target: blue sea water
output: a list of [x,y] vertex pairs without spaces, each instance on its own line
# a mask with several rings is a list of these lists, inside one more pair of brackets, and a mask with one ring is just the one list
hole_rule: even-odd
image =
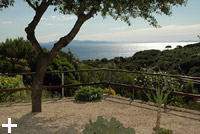
[[80,60],[85,60],[92,59],[92,60],[105,58],[110,59],[114,58],[115,57],[128,57],[133,56],[136,52],[146,50],[154,49],[161,50],[161,51],[167,49],[165,48],[168,44],[169,45],[173,48],[170,49],[176,48],[177,45],[184,46],[188,44],[193,44],[198,42],[170,42],[166,43],[159,42],[161,43],[155,42],[157,43],[112,43],[94,44],[71,44],[62,50],[66,52],[69,47],[75,55],[79,57]]

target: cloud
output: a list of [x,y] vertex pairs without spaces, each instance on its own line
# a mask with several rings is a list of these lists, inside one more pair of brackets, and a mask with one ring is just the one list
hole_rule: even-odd
[[50,18],[57,21],[67,21],[76,19],[76,17],[74,16],[51,16]]
[[42,17],[41,20],[48,20],[48,18],[46,17]]
[[62,24],[57,22],[58,20],[60,22],[65,21],[69,21],[77,18],[74,16],[50,16],[48,17],[43,17],[42,16],[41,21],[42,19],[41,24],[49,26],[54,26],[60,24]]
[[39,36],[38,37],[39,42],[49,42],[57,40],[59,40],[60,36],[61,37],[65,35],[61,33],[54,33],[56,34],[51,34]]
[[123,31],[128,29],[128,27],[114,27],[116,28],[111,28],[111,30],[116,31]]
[[4,21],[0,22],[0,24],[6,25],[7,24],[12,24],[14,22],[10,21]]
[[159,29],[153,28],[147,28],[131,30],[119,31],[114,30],[110,32],[100,33],[93,34],[87,35],[78,35],[76,39],[85,40],[96,40],[115,41],[170,41],[189,40],[197,40],[197,35],[199,35],[200,33],[200,24],[195,24],[197,25],[173,25],[163,26],[163,27]]
[[56,24],[50,23],[43,23],[46,25],[50,26],[54,26]]
[[[78,40],[88,40],[117,41],[172,41],[191,40],[198,40],[197,35],[200,35],[200,24],[195,24],[197,25],[173,25],[163,26],[162,28],[158,29],[151,27],[153,28],[147,28],[131,30],[127,26],[127,30],[122,30],[126,28],[122,28],[116,29],[115,28],[111,31],[110,32],[106,30],[105,31],[105,32],[89,34],[85,34],[85,32],[83,32],[77,35],[75,39]],[[50,34],[42,36],[38,36],[39,41],[42,42],[47,42],[57,40],[61,37],[65,35],[64,33],[56,33],[54,34]],[[49,25],[51,25],[50,22]],[[122,29],[121,31],[119,30]]]

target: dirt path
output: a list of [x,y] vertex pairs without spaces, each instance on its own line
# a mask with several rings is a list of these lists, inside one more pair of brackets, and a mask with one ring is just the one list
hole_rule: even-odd
[[[35,114],[31,113],[31,103],[16,103],[12,104],[8,103],[0,104],[0,125],[3,124],[8,123],[8,118],[12,118],[12,124],[18,124],[18,128],[12,128],[12,134],[81,134],[85,124],[90,120],[95,121],[98,116],[102,116],[107,119],[114,117],[121,122],[127,127],[132,127],[136,130],[136,134],[152,134],[152,129],[155,125],[156,117],[156,107],[151,103],[144,103],[138,100],[137,100],[129,105],[128,101],[111,98],[108,98],[99,102],[81,103],[76,103],[73,99],[69,99],[55,100],[47,101],[43,102],[43,112]],[[200,112],[172,107],[168,107],[170,108],[167,113],[162,113],[161,127],[167,128],[173,130],[174,134],[200,134]],[[7,134],[7,128],[0,127],[0,134]]]

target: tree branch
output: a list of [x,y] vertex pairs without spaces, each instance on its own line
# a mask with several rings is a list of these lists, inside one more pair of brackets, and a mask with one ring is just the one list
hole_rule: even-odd
[[[93,16],[97,11],[98,9],[93,6],[93,7],[90,11],[86,16],[86,20],[90,19],[92,16],[93,18]],[[98,3],[97,7],[100,6],[100,5],[102,1],[101,0],[97,0],[97,5]]]
[[83,15],[86,7],[85,8],[86,2],[87,1],[83,0],[80,2],[80,6],[77,13],[77,16],[82,15]]
[[31,7],[36,11],[37,8],[29,1],[31,0],[26,0],[26,1],[29,5]]
[[86,5],[85,1],[81,1],[80,6],[78,10],[78,19],[70,32],[65,36],[61,38],[60,39],[57,43],[54,44],[54,46],[50,52],[51,58],[53,59],[63,47],[65,47],[72,41],[79,31],[81,27],[84,23],[86,21],[92,17],[96,13],[96,9],[94,8],[92,8],[90,12],[86,15],[84,14],[85,8],[86,10],[85,5]]
[[92,16],[96,13],[96,9],[94,8],[92,8],[90,12],[86,15],[86,20],[90,19],[92,17],[94,17]]
[[54,44],[54,46],[50,52],[51,54],[51,58],[53,59],[63,47],[65,47],[72,41],[79,31],[84,22],[86,21],[85,16],[86,15],[81,15],[83,16],[79,16],[78,19],[70,32],[65,36],[61,38],[60,39],[58,42]]
[[27,39],[31,42],[34,49],[37,55],[40,53],[43,53],[43,51],[40,45],[35,36],[35,31],[36,27],[40,21],[43,15],[49,6],[49,2],[46,2],[46,0],[43,0],[40,5],[41,6],[38,6],[35,10],[36,13],[32,21],[25,29],[25,30],[27,34]]
[[61,38],[60,38],[58,42],[54,44],[54,46],[50,52],[51,54],[51,58],[54,58],[62,48],[66,46],[72,41],[79,31],[84,22],[86,21],[84,11],[85,11],[85,7],[86,3],[85,0],[83,0],[80,2],[80,6],[77,13],[78,18],[75,24],[70,32],[65,36]]

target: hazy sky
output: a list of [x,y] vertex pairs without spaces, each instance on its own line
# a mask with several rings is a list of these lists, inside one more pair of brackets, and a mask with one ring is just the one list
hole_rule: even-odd
[[[197,35],[200,35],[200,0],[188,0],[188,3],[186,7],[174,7],[172,16],[168,16],[162,15],[163,16],[156,15],[159,24],[163,28],[157,29],[149,25],[147,22],[140,18],[134,19],[131,20],[132,24],[133,25],[129,26],[125,23],[120,21],[121,20],[116,21],[109,17],[103,20],[100,15],[93,18],[87,21],[83,26],[78,34],[75,39],[78,40],[87,40],[110,41],[169,41],[192,40],[198,40]],[[24,37],[26,40],[26,35],[24,30],[26,26],[30,23],[34,15],[32,8],[28,7],[24,0],[16,0],[14,7],[11,7],[0,12],[0,42],[4,42],[6,38],[11,38]],[[36,36],[40,42],[47,42],[57,40],[64,35],[66,35],[71,29],[73,25],[76,20],[76,16],[63,15],[53,11],[53,8],[49,8],[47,12],[44,15],[36,30]]]

